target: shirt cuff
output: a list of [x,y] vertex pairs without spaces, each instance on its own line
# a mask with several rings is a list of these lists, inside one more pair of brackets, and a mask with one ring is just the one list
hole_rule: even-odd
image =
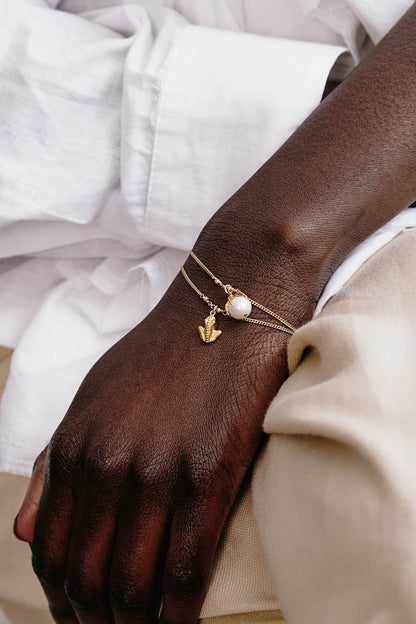
[[328,74],[338,57],[347,50],[339,46],[290,40],[187,25],[177,36],[164,79],[158,112],[145,219],[146,240],[157,244],[186,249],[190,247],[208,219],[270,156],[285,141],[320,102]]

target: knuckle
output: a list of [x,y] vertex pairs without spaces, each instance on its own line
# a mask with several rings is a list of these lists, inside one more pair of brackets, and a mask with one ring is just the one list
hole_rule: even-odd
[[121,476],[125,474],[128,463],[120,454],[116,453],[104,444],[98,448],[91,448],[85,457],[83,465],[83,471],[85,476],[95,482],[110,483],[118,483]]
[[64,586],[65,592],[70,602],[77,610],[88,613],[97,610],[98,606],[98,597],[99,593],[91,580],[78,574],[71,576],[65,581]]
[[48,471],[54,476],[64,476],[72,472],[78,461],[78,453],[73,443],[66,437],[55,434],[49,445],[47,461]]
[[194,566],[184,564],[180,564],[168,569],[165,574],[164,585],[166,593],[175,600],[179,601],[183,601],[195,598],[203,591],[205,584],[205,575],[198,569]]
[[38,578],[42,586],[48,588],[54,588],[63,583],[64,573],[64,567],[61,562],[55,562],[51,557],[46,557],[41,553],[34,551],[32,555],[32,567],[35,574]]
[[190,462],[182,462],[175,476],[174,487],[175,500],[177,509],[187,513],[189,509],[195,506],[199,501],[203,501],[206,497],[210,489],[212,481],[212,472],[203,459],[199,460],[195,458]]
[[130,580],[120,580],[112,584],[109,589],[109,596],[110,604],[113,610],[122,614],[132,615],[139,619],[139,618],[144,617],[149,610],[149,602],[148,598],[145,594],[137,585],[137,583]]
[[149,496],[155,495],[159,498],[162,491],[167,496],[171,487],[171,473],[166,469],[157,465],[150,464],[141,470],[136,472],[136,481],[140,486],[141,489]]
[[95,482],[100,481],[106,476],[104,474],[105,470],[105,464],[102,458],[99,453],[93,453],[90,451],[86,456],[84,460],[82,469],[83,477]]

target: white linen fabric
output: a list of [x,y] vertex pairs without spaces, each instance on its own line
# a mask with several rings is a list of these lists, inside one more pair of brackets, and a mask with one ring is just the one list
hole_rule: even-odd
[[[356,63],[372,39],[375,44],[411,4],[410,0],[349,0],[315,2],[311,0],[229,0],[130,0],[62,0],[0,0],[0,259],[0,344],[16,349],[0,412],[0,470],[28,475],[35,456],[42,449],[65,412],[83,376],[105,350],[146,315],[162,295],[207,219],[290,135],[320,101],[327,76],[342,53],[348,50]],[[321,300],[320,306],[344,283],[365,259],[405,227],[416,226],[416,213],[409,208],[364,243],[336,272]],[[336,67],[338,74],[347,68],[341,61]]]

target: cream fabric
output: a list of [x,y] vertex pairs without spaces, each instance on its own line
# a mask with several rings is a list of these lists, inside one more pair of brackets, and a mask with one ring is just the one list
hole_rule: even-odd
[[46,602],[40,586],[31,569],[30,548],[25,544],[16,540],[12,533],[13,522],[27,486],[28,481],[26,477],[16,476],[2,473],[0,477],[0,551],[1,555],[0,564],[0,624],[52,624],[53,621],[47,610]]
[[416,620],[416,323],[416,233],[412,231],[401,234],[365,263],[341,291],[331,299],[317,318],[297,331],[289,344],[290,376],[269,408],[264,429],[271,434],[264,456],[257,466],[253,488],[257,525],[275,589],[288,624],[413,624]]

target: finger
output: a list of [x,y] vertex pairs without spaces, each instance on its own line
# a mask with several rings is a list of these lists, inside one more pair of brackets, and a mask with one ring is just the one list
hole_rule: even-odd
[[216,547],[222,530],[222,525],[218,527],[218,505],[211,505],[211,509],[183,508],[175,513],[171,527],[170,542],[163,577],[163,610],[161,616],[161,624],[196,624],[198,619],[207,590],[214,561]]
[[48,454],[46,464],[44,486],[37,514],[32,545],[32,565],[45,593],[52,616],[58,624],[79,624],[64,589],[66,561],[74,507],[73,493],[71,485]]
[[14,532],[16,537],[21,540],[29,543],[33,542],[35,524],[44,482],[44,475],[46,455],[46,447],[35,461],[32,474],[25,497],[15,519],[14,528]]
[[161,575],[168,542],[168,512],[164,506],[149,499],[144,500],[136,495],[132,495],[119,519],[118,533],[113,556],[109,587],[109,593],[113,616],[115,624],[155,624],[157,620],[161,596]]
[[113,497],[107,496],[108,486],[103,488],[97,497],[97,491],[91,492],[95,484],[87,483],[85,489],[77,501],[77,505],[67,560],[65,591],[80,624],[114,624],[107,595],[107,585],[117,522],[117,504]]

